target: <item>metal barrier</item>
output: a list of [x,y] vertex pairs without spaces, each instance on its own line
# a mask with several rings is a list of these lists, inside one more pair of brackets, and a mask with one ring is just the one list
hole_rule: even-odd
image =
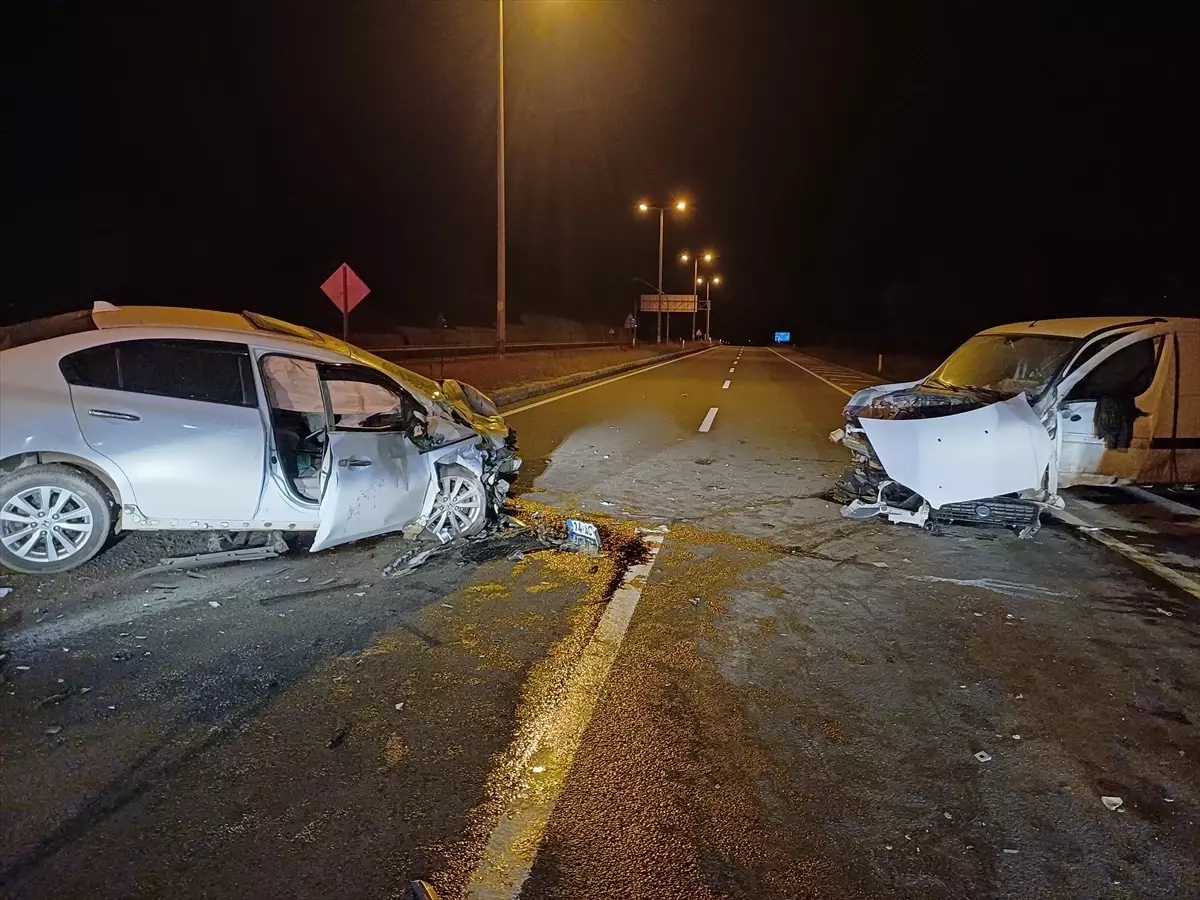
[[[495,354],[496,348],[494,344],[480,345],[451,345],[424,346],[412,345],[396,347],[363,347],[368,351],[384,358],[396,357],[405,359],[436,358],[447,359]],[[623,343],[605,342],[539,342],[535,343],[508,343],[505,354],[558,350],[609,348],[617,349],[628,345]]]

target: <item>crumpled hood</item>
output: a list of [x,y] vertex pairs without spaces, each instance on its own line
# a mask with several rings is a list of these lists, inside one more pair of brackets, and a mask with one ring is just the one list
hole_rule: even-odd
[[888,476],[923,497],[935,509],[947,504],[1040,489],[1053,449],[1053,441],[1023,393],[1004,401],[980,404],[966,411],[961,408],[936,416],[913,416],[907,421],[866,418],[861,423],[872,449]]
[[942,390],[925,386],[923,381],[867,388],[854,394],[844,408],[844,414],[847,422],[853,425],[861,418],[892,420],[931,418],[957,414],[985,406],[1001,398],[993,394],[980,394],[975,392]]

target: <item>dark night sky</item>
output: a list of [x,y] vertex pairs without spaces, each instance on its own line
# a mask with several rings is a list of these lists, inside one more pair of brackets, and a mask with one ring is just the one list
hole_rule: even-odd
[[[941,345],[985,325],[1035,316],[1112,312],[1200,314],[1200,34],[1190,21],[1140,5],[1015,3],[508,0],[507,15],[510,314],[531,310],[618,323],[637,291],[633,277],[655,280],[657,227],[632,211],[636,199],[686,193],[698,208],[667,226],[666,288],[684,291],[691,273],[673,261],[683,248],[715,247],[728,285],[714,300],[714,331],[737,340],[776,329],[875,346],[909,340]],[[440,309],[456,324],[491,324],[494,300],[495,4],[486,0],[427,2],[144,2],[24,0],[5,4],[8,162],[1,321],[83,307],[94,299],[255,309],[336,331],[338,313],[318,291],[324,276],[346,258],[374,290],[355,317],[360,328],[429,323]]]

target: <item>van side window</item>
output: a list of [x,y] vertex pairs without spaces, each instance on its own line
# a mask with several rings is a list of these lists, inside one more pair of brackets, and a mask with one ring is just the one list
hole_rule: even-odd
[[1122,397],[1135,398],[1148,390],[1153,381],[1158,362],[1161,337],[1139,341],[1119,351],[1099,365],[1079,382],[1071,392],[1070,400],[1098,400],[1104,397]]
[[1132,446],[1135,420],[1149,413],[1138,409],[1135,399],[1147,391],[1152,385],[1160,356],[1162,337],[1139,341],[1117,352],[1099,364],[1072,389],[1068,398],[1073,401],[1090,400],[1097,402],[1094,425],[1097,436],[1103,438],[1109,449],[1123,449]]
[[59,366],[69,384],[238,406],[258,406],[248,348],[242,344],[214,341],[148,339],[120,342],[89,348],[63,358]]

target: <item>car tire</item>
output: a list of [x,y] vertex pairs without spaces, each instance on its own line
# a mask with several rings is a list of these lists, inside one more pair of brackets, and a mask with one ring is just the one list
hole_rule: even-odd
[[[430,515],[427,531],[437,540],[440,532],[448,531],[451,537],[470,537],[476,535],[486,527],[488,515],[487,497],[482,480],[473,472],[460,465],[439,466],[439,492]],[[446,497],[451,497],[450,509],[445,511]],[[469,522],[464,523],[464,518],[469,518]]]
[[[22,468],[0,478],[0,565],[25,574],[53,574],[68,571],[90,560],[105,547],[113,532],[113,504],[109,492],[97,479],[82,470],[63,464],[50,464]],[[42,513],[56,517],[49,526],[44,523]]]

